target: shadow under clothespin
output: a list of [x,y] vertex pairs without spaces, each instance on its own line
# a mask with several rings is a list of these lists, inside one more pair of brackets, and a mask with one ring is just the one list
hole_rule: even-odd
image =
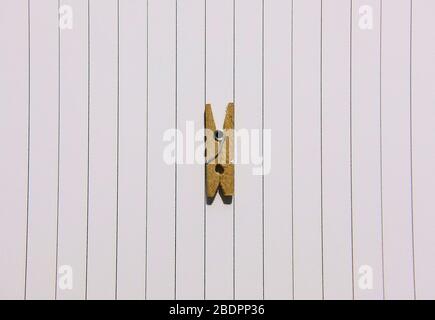
[[230,102],[227,106],[223,128],[223,130],[217,130],[213,115],[211,104],[206,104],[205,109],[205,172],[207,204],[212,204],[218,191],[222,199],[225,204],[231,204],[234,193],[234,104]]

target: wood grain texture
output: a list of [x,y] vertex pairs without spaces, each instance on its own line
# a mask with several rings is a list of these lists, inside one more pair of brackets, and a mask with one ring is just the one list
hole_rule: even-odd
[[[205,137],[206,141],[205,155],[206,159],[206,193],[211,202],[216,195],[219,187],[222,192],[222,197],[230,197],[234,195],[234,108],[234,103],[229,103],[226,110],[224,122],[222,130],[216,128],[211,104],[206,104],[205,109],[205,129],[206,133]],[[222,137],[217,137],[218,132]]]

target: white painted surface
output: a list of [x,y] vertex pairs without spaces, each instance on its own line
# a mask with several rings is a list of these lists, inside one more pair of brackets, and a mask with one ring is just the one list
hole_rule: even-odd
[[147,53],[147,9],[146,2],[140,0],[120,1],[119,16],[120,37],[119,52],[119,141],[119,195],[118,212],[119,216],[118,227],[117,294],[119,299],[143,299],[145,295],[145,281],[146,219],[146,168],[147,160],[146,156],[147,128],[147,62],[145,58]]
[[[177,169],[177,257],[177,285],[176,298],[181,299],[203,299],[205,292],[204,282],[205,268],[205,251],[204,232],[205,212],[204,183],[192,183],[192,181],[204,181],[204,167],[200,164],[188,164],[195,156],[195,152],[186,153],[182,154],[186,164],[179,165]],[[200,0],[179,1],[177,8],[178,12],[177,71],[177,127],[183,135],[186,148],[188,144],[195,147],[193,151],[200,146],[202,141],[196,142],[189,138],[197,130],[203,127],[203,108],[205,96],[205,57],[204,53],[205,47],[205,21],[204,17],[205,11],[205,2]],[[186,126],[187,121],[192,122],[193,128]]]
[[[86,291],[86,261],[87,205],[88,128],[88,10],[87,1],[64,0],[61,5],[70,5],[75,13],[74,28],[61,30],[60,37],[60,79],[61,83],[60,90],[60,140],[59,197],[58,267],[59,272],[64,265],[72,268],[74,285],[72,290],[57,290],[57,299],[84,299]],[[58,282],[64,274],[60,273],[58,277]]]
[[435,81],[435,64],[433,58],[435,51],[434,33],[429,31],[434,29],[435,22],[431,13],[435,8],[435,2],[426,0],[413,1],[412,22],[413,20],[412,39],[412,105],[413,181],[414,213],[415,287],[417,299],[435,299],[435,275],[433,271],[435,267],[435,236],[433,231],[435,226],[435,219],[434,212],[435,204],[432,190],[435,188],[435,168],[434,164],[435,154],[435,131],[433,130],[435,94],[433,89]]
[[147,232],[147,260],[146,297],[150,299],[173,299],[175,295],[175,192],[175,164],[166,164],[163,160],[163,151],[166,144],[162,140],[165,130],[176,127],[176,56],[175,52],[176,26],[176,4],[174,0],[164,0],[162,1],[150,1],[148,11],[149,24],[148,28],[148,55],[149,70],[148,85],[148,151]]
[[[413,216],[411,190],[411,158],[410,117],[410,9],[411,1],[407,0],[396,1],[384,0],[382,11],[382,79],[381,95],[382,143],[383,158],[382,164],[383,194],[384,270],[386,299],[412,299],[414,295],[413,235],[412,222]],[[401,34],[400,38],[396,34]]]
[[[352,46],[351,82],[351,95],[352,173],[352,198],[354,277],[355,299],[383,299],[383,259],[381,174],[380,133],[380,13],[380,2],[376,0],[365,1],[361,0],[354,0],[353,5]],[[373,10],[373,29],[361,29],[359,25],[365,11],[359,12],[362,5],[369,5]],[[373,278],[373,285],[365,284],[365,279],[370,282],[369,278]]]
[[265,238],[264,279],[265,299],[291,299],[293,295],[293,231],[292,224],[293,220],[292,167],[292,105],[292,25],[293,17],[291,1],[265,1],[264,52],[264,128],[272,130],[271,157],[271,173],[264,177],[264,234]]
[[305,299],[310,298],[321,299],[323,294],[322,275],[322,218],[321,195],[321,67],[321,0],[295,0],[294,4],[293,41],[293,116],[292,122],[293,126],[293,201],[294,277],[294,299]]
[[0,159],[0,200],[2,204],[0,211],[0,289],[0,299],[24,299],[26,252],[27,200],[28,146],[28,115],[29,92],[28,77],[29,59],[28,44],[29,40],[28,27],[28,9],[26,1],[9,0],[2,3],[8,10],[0,10],[0,40],[8,50],[0,50],[0,111],[0,147],[9,152],[2,152]]
[[[254,167],[261,169],[261,164],[240,164],[236,166],[235,185],[236,190],[235,217],[235,299],[263,299],[263,241],[262,176],[253,174]],[[262,127],[263,92],[262,51],[262,1],[243,0],[236,2],[235,13],[235,102],[237,106],[235,110],[235,118],[238,127],[250,130]],[[261,146],[261,134],[251,137],[251,145]],[[238,154],[241,154],[242,142],[237,145]],[[252,150],[255,154],[262,155],[259,147],[258,151]]]
[[30,121],[29,143],[28,214],[27,250],[26,299],[51,299],[55,298],[56,274],[57,219],[58,169],[58,135],[59,97],[58,64],[58,26],[57,0],[44,0],[37,3],[33,0],[30,4]]
[[[89,178],[88,238],[87,283],[87,299],[114,299],[116,294],[116,271],[118,226],[117,222],[118,208],[118,162],[117,151],[119,138],[118,133],[118,80],[117,19],[118,13],[117,0],[92,0],[90,4],[89,12],[90,18],[89,34],[90,40],[90,69],[89,136]],[[101,6],[105,8],[102,12],[98,11]]]
[[352,243],[351,198],[350,133],[350,26],[350,2],[346,0],[337,0],[323,2],[322,37],[323,48],[322,59],[323,68],[322,79],[322,119],[323,199],[323,227],[324,295],[325,299],[352,299],[353,295],[352,274]]

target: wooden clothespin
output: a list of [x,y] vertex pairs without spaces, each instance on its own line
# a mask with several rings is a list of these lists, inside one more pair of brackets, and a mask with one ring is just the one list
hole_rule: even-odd
[[205,145],[206,149],[205,153],[206,177],[206,191],[208,199],[213,199],[215,196],[220,186],[223,197],[232,197],[234,194],[234,165],[233,161],[234,157],[234,103],[228,103],[223,128],[223,130],[217,130],[213,115],[211,104],[206,104],[205,109],[205,136],[206,140]]

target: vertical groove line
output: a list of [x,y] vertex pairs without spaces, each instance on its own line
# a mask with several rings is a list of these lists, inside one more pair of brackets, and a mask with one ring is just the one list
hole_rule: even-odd
[[116,128],[116,177],[116,236],[115,259],[115,300],[119,299],[118,298],[118,260],[119,238],[119,153],[120,119],[120,80],[119,76],[120,64],[120,44],[119,46],[120,38],[120,18],[119,11],[120,7],[119,4],[119,0],[117,0],[117,18],[116,16],[117,22],[117,105]]
[[291,191],[291,233],[292,249],[291,255],[292,271],[291,269],[292,277],[292,296],[295,300],[295,276],[294,268],[295,270],[294,255],[294,190],[293,192],[294,184],[294,118],[293,120],[294,114],[294,0],[292,0],[291,5],[291,62],[290,60],[291,68],[291,131]]
[[175,181],[174,204],[174,299],[177,300],[177,199],[178,185],[177,187],[178,179],[177,175],[178,159],[178,104],[178,42],[178,0],[175,0],[175,122],[176,134],[175,153],[176,157],[175,166]]
[[58,126],[57,157],[57,184],[56,207],[56,247],[55,270],[55,300],[57,300],[58,292],[58,271],[59,249],[59,213],[60,205],[59,207],[60,193],[60,151],[61,143],[60,145],[61,127],[61,83],[60,85],[61,77],[61,66],[60,62],[61,56],[61,43],[60,24],[60,11],[59,13],[60,5],[60,0],[57,0],[57,18],[58,40],[58,102]]
[[413,108],[413,84],[412,80],[413,72],[412,64],[413,54],[413,47],[412,49],[413,41],[413,0],[410,0],[410,53],[410,65],[409,69],[410,75],[410,106],[409,110],[410,124],[410,161],[410,169],[411,205],[411,221],[412,243],[412,249],[413,271],[413,295],[414,301],[416,298],[416,289],[415,250],[414,220],[414,203],[413,170]]
[[349,53],[349,80],[350,84],[349,89],[349,122],[350,154],[350,207],[351,223],[350,227],[351,235],[351,250],[352,272],[352,299],[355,300],[355,273],[354,260],[355,260],[354,253],[354,230],[353,226],[354,222],[353,205],[354,204],[353,197],[353,128],[352,124],[353,118],[353,110],[352,106],[353,94],[353,69],[352,71],[353,58],[353,0],[350,0],[350,19],[349,42],[350,40],[349,48],[350,52]]
[[[204,108],[207,101],[207,94],[206,96],[207,88],[207,0],[204,0]],[[204,254],[203,261],[203,274],[204,278],[203,289],[204,300],[206,300],[206,264],[207,266],[206,259],[207,248],[206,233],[207,220],[206,217],[206,192],[204,192],[204,209],[203,214],[204,212],[203,219],[203,256]],[[204,164],[204,190],[206,190],[206,167]]]
[[265,7],[264,0],[262,0],[262,22],[261,20],[262,28],[262,49],[261,83],[261,98],[262,136],[261,134],[262,142],[262,189],[262,295],[263,301],[265,298],[265,203],[265,189],[264,166],[264,114],[265,116],[264,107],[265,103],[264,96],[264,81],[265,59]]
[[324,279],[324,228],[323,219],[324,221],[323,212],[323,150],[323,0],[321,0],[320,7],[320,207],[321,205],[320,211],[321,217],[320,221],[321,225],[321,265],[322,287],[322,299],[324,300],[325,296]]
[[380,0],[380,17],[379,40],[379,102],[379,128],[380,136],[379,141],[380,163],[380,202],[381,224],[381,248],[382,258],[381,262],[382,266],[382,292],[383,298],[385,301],[385,286],[384,247],[384,225],[383,202],[383,137],[382,133],[383,129],[382,124],[382,36],[383,38],[382,27],[383,21],[382,16],[383,4],[383,0]]
[[[233,203],[232,207],[233,211],[233,231],[232,229],[233,235],[233,273],[233,301],[236,297],[236,240],[235,236],[236,228],[236,207],[235,205],[236,201],[236,197],[234,192],[233,199]],[[233,44],[232,42],[233,48],[233,76],[233,102],[235,106],[236,89],[235,78],[236,71],[235,38],[236,27],[235,0],[233,0]],[[235,126],[235,122],[236,118],[234,114],[233,122],[234,120],[234,128]],[[234,181],[236,174],[234,169],[234,171]]]
[[146,166],[145,170],[146,174],[145,176],[146,194],[146,203],[145,226],[145,300],[147,300],[148,278],[148,206],[149,202],[148,191],[149,156],[149,1],[147,0],[146,3],[146,51],[146,106]]
[[26,232],[25,255],[25,261],[24,284],[24,300],[27,299],[28,261],[29,233],[29,199],[30,187],[29,189],[30,181],[30,140],[31,118],[31,89],[30,91],[31,83],[31,46],[30,9],[30,0],[27,1],[28,29],[28,91],[28,103],[27,144],[27,170],[26,203]]
[[91,64],[90,57],[90,0],[87,0],[87,20],[87,34],[88,40],[87,57],[88,67],[87,74],[88,80],[87,105],[88,111],[87,118],[88,116],[87,123],[87,182],[86,191],[87,195],[86,212],[86,253],[85,288],[85,300],[89,299],[88,298],[88,286],[89,252],[89,214],[90,208],[89,204],[90,196],[89,190],[90,184],[90,126],[91,122],[90,111],[91,93],[90,92],[91,84],[90,79],[91,81],[90,64]]

